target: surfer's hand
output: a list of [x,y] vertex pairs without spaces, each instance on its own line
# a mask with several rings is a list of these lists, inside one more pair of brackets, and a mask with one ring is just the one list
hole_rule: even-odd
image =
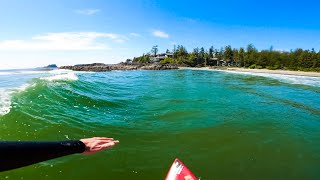
[[92,154],[103,150],[106,149],[110,148],[119,143],[119,141],[112,138],[100,137],[94,137],[92,138],[88,138],[79,140],[82,141],[85,145],[86,147],[84,152],[82,153],[87,154]]

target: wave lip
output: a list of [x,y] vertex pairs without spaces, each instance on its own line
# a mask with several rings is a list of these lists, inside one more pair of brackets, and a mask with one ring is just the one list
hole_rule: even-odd
[[16,93],[24,91],[30,87],[34,87],[36,85],[35,83],[31,84],[27,83],[28,84],[24,84],[19,87],[11,88],[0,88],[0,116],[2,116],[9,113],[12,107],[11,104],[12,104],[11,99],[13,93]]
[[68,72],[70,73],[58,74],[57,74],[53,76],[43,77],[39,79],[50,81],[68,80],[74,81],[78,80],[78,76],[74,73],[72,72]]
[[[21,80],[21,83],[11,85],[9,84],[8,86],[0,87],[0,116],[2,116],[9,113],[12,108],[12,96],[16,93],[24,91],[30,87],[35,86],[36,82],[32,81],[33,78],[40,79],[48,81],[74,81],[78,80],[78,76],[72,71],[59,70],[55,70],[56,71],[24,71],[4,72],[0,72],[0,76],[3,75],[18,75],[22,77],[26,74],[40,74],[40,77],[38,76],[34,77],[32,76],[27,78],[26,82],[22,82],[25,80]],[[44,77],[42,77],[42,73]],[[5,78],[7,77],[2,77]]]

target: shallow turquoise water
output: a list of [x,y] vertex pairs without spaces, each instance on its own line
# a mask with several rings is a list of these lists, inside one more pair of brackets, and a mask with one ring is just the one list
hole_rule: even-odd
[[[2,116],[0,116],[0,140],[62,140],[96,136],[104,136],[113,137],[120,140],[120,145],[110,150],[92,156],[74,155],[7,172],[1,173],[0,177],[11,179],[120,179],[164,179],[169,167],[174,159],[178,156],[200,179],[320,179],[320,151],[320,78],[314,78],[283,76],[260,76],[212,71],[175,70],[171,71],[116,71],[100,73],[84,73],[65,71],[34,73],[0,73],[0,99]],[[8,103],[11,107],[9,112],[3,110],[8,108]]]

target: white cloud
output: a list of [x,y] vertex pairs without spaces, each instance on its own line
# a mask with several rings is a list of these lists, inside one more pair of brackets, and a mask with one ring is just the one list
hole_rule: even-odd
[[141,35],[137,33],[130,33],[131,36],[137,37],[141,37]]
[[165,32],[158,30],[156,30],[152,32],[152,35],[156,37],[163,38],[169,38],[169,34],[168,34]]
[[105,44],[107,44],[106,40],[111,40],[115,42],[120,43],[124,42],[129,39],[123,35],[111,33],[87,32],[62,32],[60,33],[49,33],[35,36],[28,40],[8,40],[0,41],[0,50],[106,50],[111,49]]
[[98,9],[80,9],[73,11],[78,14],[87,15],[93,15],[98,13],[102,10]]

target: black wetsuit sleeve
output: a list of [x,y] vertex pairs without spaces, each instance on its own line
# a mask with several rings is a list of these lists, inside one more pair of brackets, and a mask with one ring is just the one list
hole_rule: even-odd
[[65,141],[53,142],[31,141],[0,141],[0,172],[21,167],[26,166],[40,162],[68,155],[77,153],[81,153],[85,151],[85,144],[80,141]]

